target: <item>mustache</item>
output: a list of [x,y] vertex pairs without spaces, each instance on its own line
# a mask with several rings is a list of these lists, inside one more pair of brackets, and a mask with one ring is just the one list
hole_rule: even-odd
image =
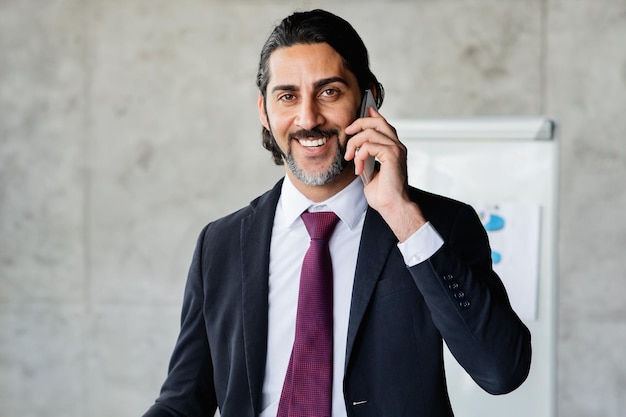
[[329,130],[319,129],[320,128],[315,128],[310,130],[304,129],[294,132],[289,135],[289,139],[297,139],[320,138],[329,137],[333,136],[338,135],[338,131],[333,129]]

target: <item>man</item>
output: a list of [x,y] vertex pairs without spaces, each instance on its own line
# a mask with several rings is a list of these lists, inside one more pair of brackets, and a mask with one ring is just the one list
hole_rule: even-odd
[[[243,209],[208,225],[200,235],[185,290],[180,334],[160,396],[145,416],[211,416],[218,406],[222,417],[279,416],[452,416],[443,369],[442,344],[444,339],[457,360],[483,389],[494,394],[506,393],[518,387],[528,375],[531,354],[530,334],[511,308],[502,283],[492,269],[487,236],[473,209],[464,204],[407,186],[406,149],[398,139],[394,128],[372,107],[363,118],[358,116],[364,90],[371,89],[380,106],[384,91],[369,68],[367,50],[353,28],[344,20],[321,9],[290,15],[275,28],[262,50],[257,82],[260,91],[258,106],[265,147],[271,151],[277,163],[285,163],[286,175],[276,186]],[[332,265],[332,370],[319,373],[331,381],[311,396],[308,388],[298,395],[293,358],[301,330],[299,297],[310,295],[298,287],[305,278],[303,263],[310,239],[301,212],[333,211],[339,219],[327,243]],[[375,176],[365,186],[359,177],[367,158],[373,156],[378,160]],[[307,400],[312,407],[327,402],[325,411],[302,411]],[[316,349],[323,344],[317,335],[308,341],[307,349]],[[317,364],[303,373],[305,378],[317,378]]]

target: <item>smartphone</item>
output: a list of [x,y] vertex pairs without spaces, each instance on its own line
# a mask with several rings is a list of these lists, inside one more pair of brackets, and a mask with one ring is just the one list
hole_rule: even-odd
[[[359,117],[367,117],[367,109],[370,107],[377,109],[377,106],[373,95],[370,89],[367,89],[364,93],[361,105]],[[375,156],[370,156],[365,160],[364,169],[360,176],[363,183],[367,185],[373,177],[375,165]],[[357,151],[358,154],[358,148]]]

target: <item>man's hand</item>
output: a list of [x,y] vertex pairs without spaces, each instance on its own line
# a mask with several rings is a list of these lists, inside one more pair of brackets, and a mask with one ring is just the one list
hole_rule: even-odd
[[360,175],[364,166],[364,162],[370,155],[375,156],[380,163],[380,171],[374,174],[373,178],[364,188],[366,198],[370,206],[379,212],[388,224],[400,242],[404,241],[422,226],[426,222],[418,206],[408,198],[407,149],[399,140],[395,129],[374,108],[368,108],[368,117],[358,119],[345,129],[345,134],[354,135],[348,142],[345,156],[346,160],[354,160],[355,174]]

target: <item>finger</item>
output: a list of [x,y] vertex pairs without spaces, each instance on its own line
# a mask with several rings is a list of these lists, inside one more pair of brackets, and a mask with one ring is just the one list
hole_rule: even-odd
[[345,130],[348,135],[354,135],[363,130],[372,129],[385,135],[397,140],[397,136],[396,129],[388,123],[386,119],[374,108],[370,107],[368,110],[368,117],[358,118],[350,125]]
[[354,165],[355,169],[355,175],[359,175],[363,172],[364,166],[364,159],[359,157],[359,156],[363,156],[366,152],[365,151],[361,152],[360,149],[356,149],[355,152],[353,160]]
[[346,145],[345,159],[348,160],[354,159],[356,157],[357,151],[360,148],[366,143],[375,141],[380,139],[373,138],[374,135],[379,135],[378,133],[372,130],[362,131],[355,135],[351,137],[348,141]]
[[360,175],[364,171],[367,160],[371,157],[376,157],[380,154],[385,152],[385,148],[389,148],[386,145],[375,144],[371,142],[365,142],[362,147],[355,149],[353,160],[356,175]]
[[372,144],[370,145],[378,144],[386,146],[397,146],[401,143],[396,139],[392,138],[374,129],[367,129],[362,131],[351,137],[347,143],[346,152],[347,159],[352,157],[355,150],[362,147],[366,144]]

